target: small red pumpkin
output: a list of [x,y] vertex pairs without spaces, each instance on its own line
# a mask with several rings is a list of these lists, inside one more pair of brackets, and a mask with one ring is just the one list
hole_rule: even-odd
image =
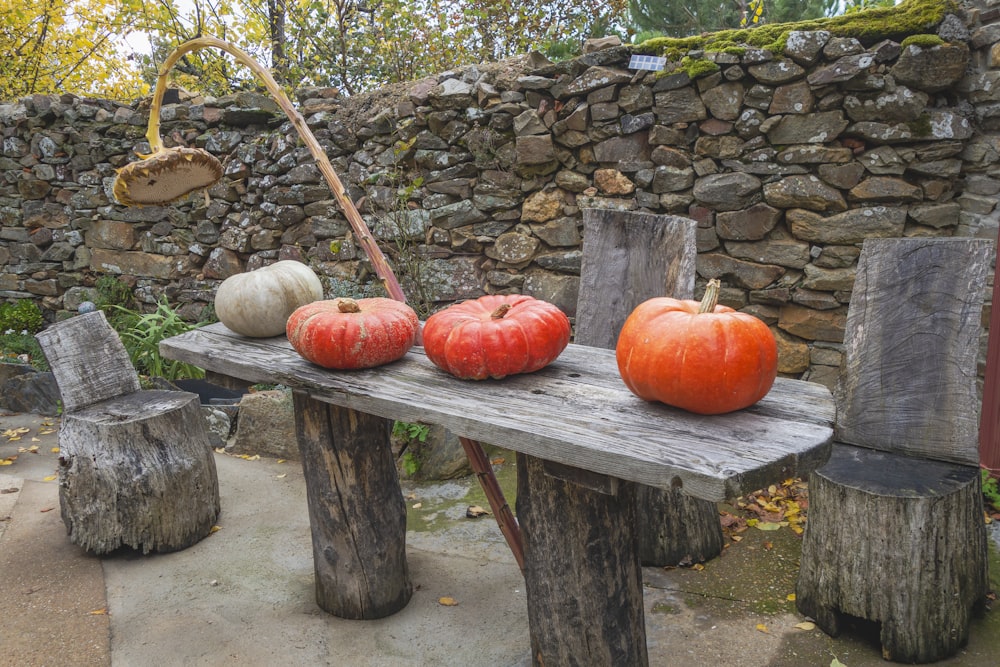
[[567,316],[555,305],[524,295],[489,295],[452,305],[430,316],[423,329],[423,342],[426,354],[435,365],[458,378],[481,380],[490,377],[498,379],[509,375],[536,371],[554,361],[569,343],[571,329]]
[[621,377],[632,392],[644,400],[653,400],[700,414],[720,414],[745,408],[757,402],[768,393],[777,375],[777,345],[772,332],[760,319],[717,304],[719,281],[712,280],[702,302],[662,297],[651,299],[639,305],[628,317],[620,333],[616,348],[616,356]]
[[379,366],[401,358],[414,345],[419,327],[419,320],[412,308],[402,302],[386,298],[371,298],[363,299],[337,298],[332,300],[317,301],[298,308],[289,317],[286,328],[287,337],[292,346],[302,357],[325,368],[340,369],[358,369]]

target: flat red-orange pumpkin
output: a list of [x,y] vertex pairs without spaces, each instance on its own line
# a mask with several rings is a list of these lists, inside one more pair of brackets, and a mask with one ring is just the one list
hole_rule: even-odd
[[[700,414],[720,414],[748,407],[763,398],[772,386],[777,374],[777,346],[771,330],[759,319],[725,306],[716,306],[718,283],[710,284],[704,302],[655,297],[639,305],[628,317],[620,333],[616,348],[616,354],[620,375],[629,389],[643,400],[657,401]],[[698,312],[705,306],[708,312]]]
[[438,367],[459,378],[480,380],[492,377],[498,379],[514,374],[534,372],[554,361],[568,344],[571,330],[567,316],[556,305],[524,295],[488,295],[476,299],[455,304],[430,316],[423,327],[423,345],[428,358]]
[[318,301],[303,306],[295,310],[287,321],[286,334],[293,348],[304,358],[320,366],[333,369],[358,369],[379,366],[401,358],[414,344],[419,326],[417,314],[406,303],[386,298],[361,299],[337,298],[332,300]]

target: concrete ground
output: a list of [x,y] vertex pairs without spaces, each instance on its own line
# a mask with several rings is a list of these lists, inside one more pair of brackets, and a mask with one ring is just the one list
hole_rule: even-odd
[[[379,621],[346,621],[321,612],[314,602],[311,545],[302,472],[298,463],[217,455],[223,509],[218,531],[184,551],[166,555],[92,557],[68,542],[60,516],[56,476],[58,420],[25,414],[0,414],[0,461],[14,459],[0,471],[0,665],[112,665],[116,667],[329,665],[357,667],[406,666],[519,667],[530,663],[523,582],[492,518],[465,519],[468,505],[488,506],[472,479],[432,484],[403,483],[409,509],[408,556],[415,593],[405,610]],[[720,665],[735,667],[798,667],[840,665],[859,667],[884,665],[877,642],[860,630],[835,639],[805,625],[787,596],[794,590],[800,542],[787,528],[769,533],[751,529],[701,570],[644,568],[647,635],[651,665],[658,667]],[[995,610],[974,621],[968,646],[958,656],[937,664],[966,667],[1000,664],[1000,617]],[[994,589],[1000,589],[1000,562],[993,547],[991,564]],[[501,465],[500,480],[510,488],[512,462]],[[440,598],[452,598],[458,605],[440,605]]]

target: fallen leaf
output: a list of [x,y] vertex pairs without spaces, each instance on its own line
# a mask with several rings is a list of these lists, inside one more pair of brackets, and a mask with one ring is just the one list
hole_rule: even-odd
[[11,458],[7,458],[5,459],[0,460],[0,466],[8,466],[13,464],[15,459]]
[[56,475],[52,475],[44,477],[42,481],[48,482],[51,481],[56,480],[58,476]]
[[[33,442],[39,442],[42,441],[38,438],[33,436],[30,441]],[[37,451],[37,446],[35,448]]]
[[477,505],[469,506],[466,511],[466,518],[477,518],[481,516],[491,514],[489,511]]
[[847,666],[842,663],[836,658],[835,658],[830,662],[830,667],[845,667]]
[[763,633],[770,634],[770,632],[766,625],[762,623],[756,625],[756,630],[757,630]]
[[285,463],[287,461],[284,459],[277,459],[276,463],[281,464],[281,463]]
[[445,596],[439,598],[438,603],[443,606],[457,606],[459,603],[454,598]]
[[806,621],[795,624],[794,627],[801,630],[808,631],[814,630],[816,627],[815,623],[807,621]]
[[215,525],[213,525],[209,532],[209,534],[211,534],[217,532],[221,530],[221,526]]
[[773,549],[773,543],[770,541],[764,541],[762,545],[765,550],[769,551]]
[[412,506],[413,509],[418,509],[422,508],[422,502],[416,502],[418,503],[414,503]]
[[795,593],[791,593],[786,596],[786,600],[789,601],[795,601],[796,599],[796,595]]
[[784,526],[789,526],[788,522],[759,522],[755,525],[759,530],[766,531],[774,531],[779,529]]
[[58,447],[54,447],[50,449],[51,453],[58,453],[60,452],[60,448]]
[[93,610],[87,613],[90,615],[108,615],[108,612],[106,608],[103,608],[99,609]]
[[700,563],[697,563],[693,565],[692,564],[691,569],[697,571],[701,571],[705,569],[704,565]]
[[492,458],[491,463],[494,465],[501,465],[505,462],[505,458],[501,457],[498,457],[493,459]]
[[38,445],[34,445],[29,447],[19,447],[18,449],[19,453],[38,453]]
[[282,479],[286,477],[287,475],[287,473],[282,473],[284,474],[277,475],[276,478],[278,479]]
[[49,507],[43,508],[40,511],[40,513],[46,513],[51,511],[55,509],[54,505]]

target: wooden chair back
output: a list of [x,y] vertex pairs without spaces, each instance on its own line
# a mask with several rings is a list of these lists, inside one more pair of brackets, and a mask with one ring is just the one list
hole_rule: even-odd
[[869,239],[864,242],[848,313],[845,337],[845,356],[835,397],[837,404],[836,438],[842,442],[915,457],[974,465],[978,465],[978,399],[976,381],[983,298],[994,244],[989,240],[966,238],[906,238],[902,239]]
[[692,298],[694,290],[696,250],[696,221],[677,216],[599,209],[585,209],[583,213],[584,233],[580,288],[578,297],[574,341],[579,344],[614,350],[621,329],[627,317],[636,306],[650,298],[664,296],[679,298]]
[[64,412],[69,413],[108,399],[136,392],[141,389],[138,377],[123,345],[117,334],[107,321],[102,310],[78,315],[49,327],[36,335],[59,387]]

